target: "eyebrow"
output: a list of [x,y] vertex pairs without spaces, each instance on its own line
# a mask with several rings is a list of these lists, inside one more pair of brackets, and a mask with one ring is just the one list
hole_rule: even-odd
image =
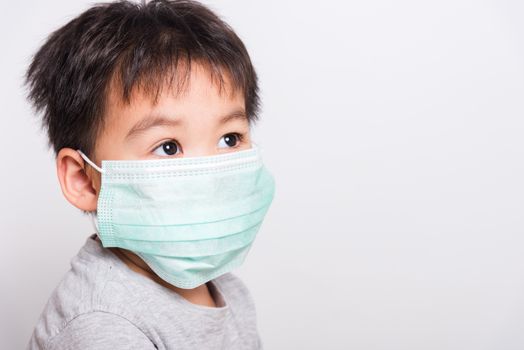
[[[182,120],[175,118],[170,118],[165,115],[161,114],[150,114],[145,118],[136,123],[129,131],[125,137],[125,139],[131,138],[153,127],[160,126],[169,126],[173,127],[181,124]],[[244,109],[239,109],[227,114],[223,116],[219,119],[219,124],[225,124],[233,120],[242,119],[248,120]]]

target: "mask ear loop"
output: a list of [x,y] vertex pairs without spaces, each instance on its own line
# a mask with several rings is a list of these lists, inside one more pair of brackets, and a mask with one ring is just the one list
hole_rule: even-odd
[[[95,169],[101,173],[105,171],[99,167],[86,156],[81,150],[77,149],[77,151],[85,161],[89,164]],[[99,231],[100,233],[97,221],[97,212],[96,210],[88,213],[90,217],[91,221],[93,227],[97,233],[98,235]]]
[[86,156],[82,151],[78,149],[77,151],[86,162],[88,163],[99,172],[102,173],[105,171],[99,167]]

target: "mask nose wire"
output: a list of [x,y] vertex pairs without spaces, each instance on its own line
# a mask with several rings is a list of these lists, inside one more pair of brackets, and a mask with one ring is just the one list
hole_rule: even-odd
[[77,149],[77,151],[86,162],[88,163],[99,172],[102,173],[105,171],[99,167],[86,156],[81,150]]

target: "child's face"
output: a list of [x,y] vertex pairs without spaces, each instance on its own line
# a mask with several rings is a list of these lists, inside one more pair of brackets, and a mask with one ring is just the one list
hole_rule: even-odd
[[[104,128],[96,143],[94,161],[101,167],[101,160],[161,159],[165,158],[205,156],[236,151],[251,148],[249,123],[245,113],[245,101],[241,90],[231,94],[228,78],[224,76],[226,85],[221,94],[216,83],[212,81],[208,71],[196,64],[192,66],[190,81],[184,91],[176,97],[172,90],[163,89],[155,106],[150,97],[136,91],[131,95],[131,103],[127,105],[122,102],[119,95],[111,90],[108,96]],[[90,174],[98,193],[100,186],[100,174],[88,166],[86,170]]]
[[[149,97],[138,90],[131,93],[131,103],[126,105],[120,98],[120,92],[110,89],[107,99],[105,121],[101,134],[96,141],[95,152],[90,158],[101,167],[101,160],[131,160],[205,156],[238,151],[251,148],[249,121],[245,114],[244,94],[240,91],[232,92],[228,78],[224,76],[224,88],[221,93],[218,86],[203,67],[196,64],[192,66],[190,78],[183,93],[176,95],[169,89],[163,89],[155,105]],[[101,179],[100,173],[86,163],[75,149],[62,148],[57,155],[57,171],[63,194],[77,208],[90,212],[97,209],[97,202],[100,191]],[[129,251],[111,248],[118,255],[134,270],[165,284],[139,257]]]

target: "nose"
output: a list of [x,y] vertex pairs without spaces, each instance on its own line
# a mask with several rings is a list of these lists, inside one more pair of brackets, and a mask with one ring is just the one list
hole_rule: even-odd
[[205,145],[201,145],[197,146],[189,147],[186,149],[184,149],[184,157],[195,157],[210,156],[218,154],[220,150],[215,147],[213,147]]

